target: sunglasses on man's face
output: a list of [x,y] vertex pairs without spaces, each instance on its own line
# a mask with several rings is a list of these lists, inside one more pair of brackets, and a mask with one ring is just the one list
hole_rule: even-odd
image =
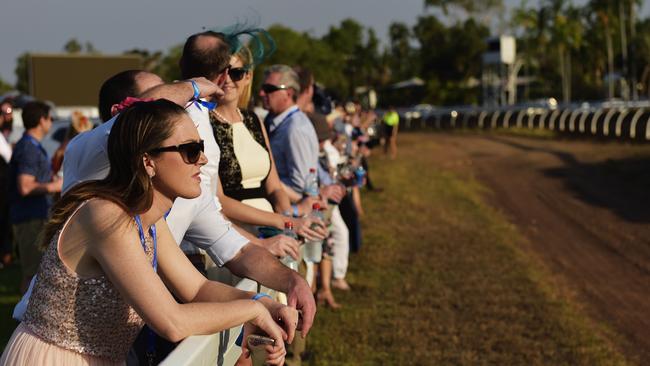
[[262,84],[261,88],[266,94],[270,94],[280,90],[286,90],[290,88],[284,85],[276,85],[265,83],[266,84]]
[[200,140],[199,142],[190,142],[178,145],[156,148],[148,151],[153,154],[163,152],[176,151],[180,153],[185,163],[189,164],[193,164],[197,163],[200,158],[202,152],[204,152],[204,141]]
[[241,81],[248,72],[248,68],[244,67],[239,67],[235,68],[231,67],[228,70],[228,74],[230,78],[233,82]]

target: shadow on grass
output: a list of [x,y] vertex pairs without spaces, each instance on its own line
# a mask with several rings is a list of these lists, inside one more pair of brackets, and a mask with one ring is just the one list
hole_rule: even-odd
[[577,197],[590,204],[603,207],[608,209],[627,221],[643,223],[650,222],[650,193],[647,189],[650,185],[650,157],[615,160],[609,160],[593,164],[585,164],[575,163],[562,168],[549,169],[544,173],[550,176],[564,179],[566,186],[576,193]]
[[610,159],[596,163],[581,163],[570,153],[549,148],[532,147],[496,137],[490,137],[491,140],[525,151],[544,152],[555,156],[564,162],[565,166],[560,168],[554,168],[543,171],[545,175],[563,180],[568,188],[574,192],[578,198],[589,204],[606,208],[628,222],[645,223],[650,222],[650,192],[647,188],[650,184],[650,156],[614,160]]

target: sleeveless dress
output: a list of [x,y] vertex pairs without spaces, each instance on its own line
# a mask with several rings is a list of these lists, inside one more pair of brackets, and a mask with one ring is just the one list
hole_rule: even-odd
[[269,212],[273,212],[273,208],[267,197],[265,183],[271,168],[270,153],[267,148],[259,119],[254,113],[242,110],[242,114],[244,118],[242,122],[230,124],[219,121],[213,113],[210,114],[210,120],[217,143],[221,151],[219,166],[219,175],[225,195],[253,207]]
[[[142,319],[129,304],[125,302],[119,293],[106,276],[90,277],[81,277],[63,263],[59,254],[59,239],[70,219],[62,227],[53,237],[42,259],[33,292],[23,321],[14,332],[0,360],[1,365],[124,365],[129,349],[144,324]],[[150,238],[147,242],[146,255],[150,261],[153,257],[153,246]]]

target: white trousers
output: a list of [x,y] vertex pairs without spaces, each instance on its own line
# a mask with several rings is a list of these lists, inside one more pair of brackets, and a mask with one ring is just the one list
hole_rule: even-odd
[[343,279],[345,278],[348,266],[349,248],[349,231],[342,217],[338,206],[332,211],[331,222],[331,230],[333,245],[333,256],[332,260],[333,270],[333,277],[337,279]]

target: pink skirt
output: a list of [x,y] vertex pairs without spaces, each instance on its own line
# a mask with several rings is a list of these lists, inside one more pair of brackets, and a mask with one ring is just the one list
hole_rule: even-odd
[[0,360],[0,366],[11,365],[67,365],[75,366],[80,365],[102,366],[125,365],[126,361],[116,362],[107,359],[80,353],[62,348],[47,342],[32,333],[27,326],[21,323],[15,330],[4,351]]

